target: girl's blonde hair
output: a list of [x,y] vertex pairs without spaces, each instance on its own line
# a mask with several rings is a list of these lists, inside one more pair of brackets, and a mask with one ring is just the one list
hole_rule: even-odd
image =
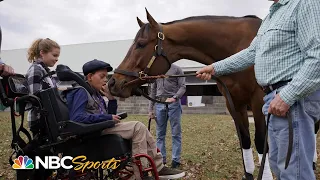
[[28,50],[28,61],[31,63],[35,60],[39,58],[40,58],[40,52],[41,50],[45,53],[51,52],[52,48],[60,48],[59,44],[52,40],[48,38],[44,39],[40,38],[33,42],[31,46]]

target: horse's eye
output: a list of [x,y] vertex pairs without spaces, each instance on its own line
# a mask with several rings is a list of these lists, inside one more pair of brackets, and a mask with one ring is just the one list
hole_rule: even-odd
[[136,47],[136,49],[141,49],[145,47],[146,45],[146,43],[141,42],[137,42]]

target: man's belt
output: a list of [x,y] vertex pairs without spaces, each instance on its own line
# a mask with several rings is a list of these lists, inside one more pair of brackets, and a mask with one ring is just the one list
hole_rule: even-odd
[[263,86],[262,88],[266,95],[267,94],[268,94],[276,89],[280,88],[280,87],[284,86],[290,82],[292,80],[290,79],[291,80],[281,81],[280,81],[274,84],[266,86]]

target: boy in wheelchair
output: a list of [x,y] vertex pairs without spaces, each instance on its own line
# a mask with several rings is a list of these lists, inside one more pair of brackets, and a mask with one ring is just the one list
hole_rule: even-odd
[[[34,42],[28,52],[29,56],[28,59],[32,64],[25,78],[23,75],[15,75],[7,78],[0,81],[0,96],[2,103],[6,106],[10,107],[11,112],[12,134],[13,138],[11,146],[14,150],[16,157],[20,155],[24,156],[26,155],[34,159],[34,157],[55,156],[62,153],[63,156],[70,156],[75,157],[81,155],[85,155],[89,161],[103,161],[115,157],[122,160],[119,168],[113,171],[108,170],[106,178],[125,179],[132,176],[132,170],[128,170],[126,167],[138,162],[139,172],[135,171],[136,179],[145,178],[139,162],[139,157],[147,157],[152,167],[144,172],[152,172],[155,178],[159,179],[158,173],[161,177],[170,178],[178,178],[184,176],[184,172],[173,170],[163,166],[161,154],[157,154],[155,143],[151,135],[142,123],[136,122],[121,123],[117,115],[109,115],[106,113],[116,113],[117,107],[117,102],[110,97],[107,111],[105,101],[100,101],[101,97],[98,92],[106,82],[107,71],[112,69],[107,63],[92,66],[92,62],[87,63],[88,71],[84,72],[87,76],[88,82],[86,83],[80,75],[72,71],[66,66],[58,65],[56,71],[57,76],[60,81],[74,81],[83,88],[75,87],[72,90],[63,92],[69,100],[66,105],[65,99],[61,95],[52,76],[53,72],[49,71],[48,67],[52,67],[58,60],[60,49],[59,45],[55,42],[47,38],[48,39],[39,39]],[[74,171],[63,171],[52,177],[52,170],[40,169],[39,170],[23,171],[17,169],[17,180],[32,179],[38,180],[43,179],[59,179],[61,174],[62,179],[75,179],[78,177],[82,179],[83,175],[79,174],[73,175]],[[23,126],[24,114],[27,104],[31,104],[32,110],[28,118],[33,137],[33,139]],[[105,179],[102,169],[94,171],[89,170],[87,175],[95,178]],[[21,122],[20,127],[16,129],[15,117],[16,113],[15,104],[19,105],[19,113],[21,116]],[[28,143],[20,137],[20,133],[25,134],[28,139]],[[87,99],[82,102],[82,106],[77,106],[80,99]],[[13,166],[12,155],[9,161]],[[146,177],[146,179],[151,179],[154,177]],[[93,70],[92,67],[99,67]]]
[[[79,86],[74,87],[73,89],[65,92],[69,113],[70,119],[77,122],[86,124],[97,123],[105,121],[111,121],[114,123],[110,123],[110,127],[103,130],[101,134],[117,134],[124,138],[132,141],[132,155],[141,154],[148,154],[154,161],[160,178],[175,179],[183,177],[185,173],[179,170],[169,168],[163,165],[161,152],[157,152],[156,143],[151,134],[143,123],[136,121],[122,122],[119,116],[115,115],[117,110],[117,100],[112,97],[109,93],[106,85],[108,73],[114,69],[107,63],[95,59],[84,64],[83,67],[83,73],[86,77],[86,81],[94,91],[94,92],[91,96],[85,88]],[[109,100],[107,107],[99,91],[105,86],[104,92]],[[134,166],[136,179],[139,179],[140,175],[138,169]],[[143,161],[142,162],[143,167],[148,167],[147,162]]]

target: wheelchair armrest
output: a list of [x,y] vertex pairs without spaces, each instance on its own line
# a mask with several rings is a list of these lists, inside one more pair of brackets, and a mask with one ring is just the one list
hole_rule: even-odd
[[20,103],[31,103],[33,106],[42,107],[41,101],[40,98],[34,95],[23,95],[25,96],[18,97],[16,98],[16,102],[18,103],[22,102]]
[[114,127],[115,123],[114,121],[110,120],[98,123],[90,124],[79,123],[74,121],[68,120],[70,121],[63,121],[58,123],[59,129],[61,133],[61,134],[68,135],[83,135],[92,133],[96,133],[105,129],[108,128]]

